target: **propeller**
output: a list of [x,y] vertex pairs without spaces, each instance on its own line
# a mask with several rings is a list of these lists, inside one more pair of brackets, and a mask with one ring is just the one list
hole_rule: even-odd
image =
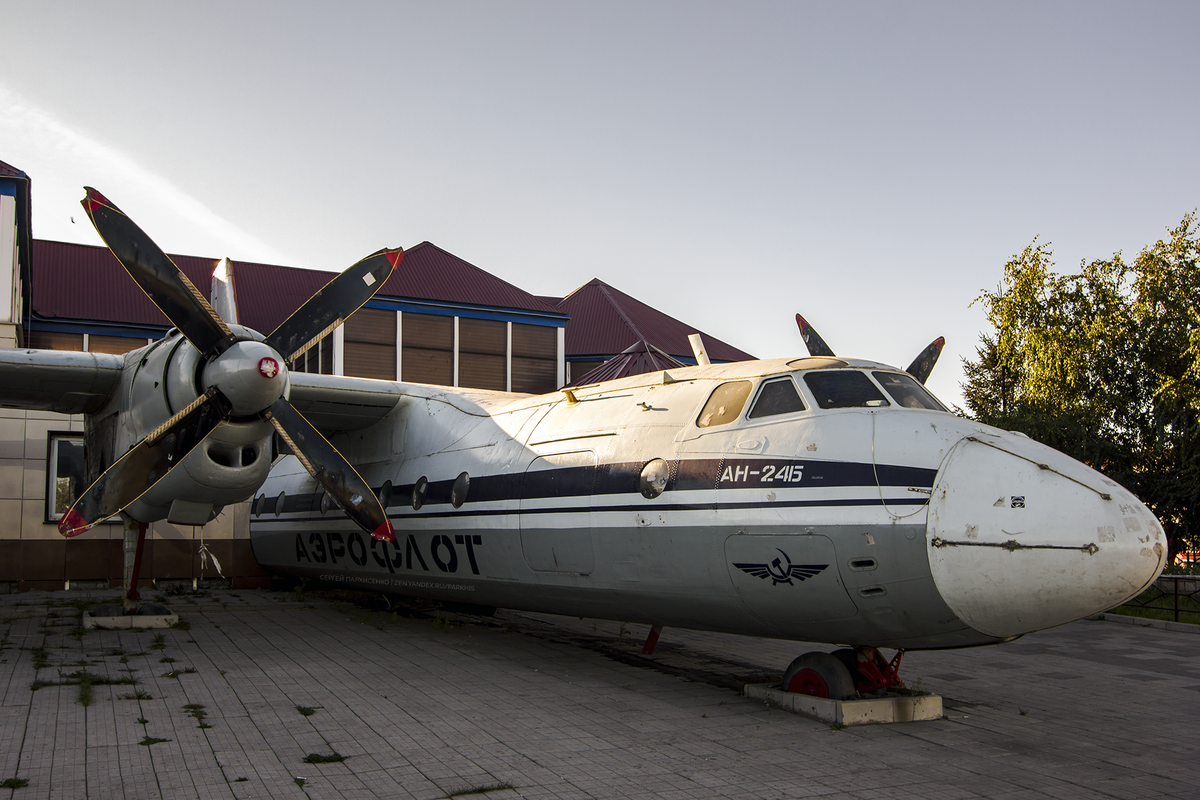
[[832,350],[812,327],[803,316],[797,313],[796,322],[803,340],[811,356],[818,357],[836,357]]
[[908,367],[906,371],[924,385],[938,360],[945,344],[945,337],[938,337],[919,354]]
[[63,536],[75,536],[125,508],[165,477],[222,421],[255,416],[270,423],[308,471],[355,522],[376,539],[394,541],[394,530],[380,501],[350,463],[285,398],[287,361],[302,353],[365,304],[386,281],[403,257],[402,249],[382,249],[340,273],[261,342],[233,332],[185,275],[134,222],[97,191],[87,186],[83,206],[103,240],[132,278],[188,341],[201,353],[205,363],[199,372],[205,392],[111,465],[62,517],[58,527]]
[[[919,354],[909,366],[906,371],[921,383],[925,383],[938,360],[945,344],[945,337],[938,337]],[[801,314],[796,313],[796,322],[810,355],[816,357],[836,357],[832,350],[822,338]]]

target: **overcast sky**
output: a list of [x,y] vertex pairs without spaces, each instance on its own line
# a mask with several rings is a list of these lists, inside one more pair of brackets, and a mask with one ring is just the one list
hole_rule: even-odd
[[805,354],[792,317],[802,312],[838,353],[904,366],[934,337],[949,339],[930,386],[947,401],[960,403],[961,355],[972,355],[985,319],[970,301],[999,282],[1005,261],[1035,238],[1053,243],[1060,269],[1152,243],[1200,203],[1200,164],[1197,159],[1200,4],[1194,2],[1066,3],[473,2],[299,3],[39,2],[0,0],[0,159],[28,172],[34,184],[34,237],[100,244],[79,206],[83,184],[97,187],[170,252],[339,270],[380,247],[432,242],[534,294],[562,296],[595,277],[759,357]]

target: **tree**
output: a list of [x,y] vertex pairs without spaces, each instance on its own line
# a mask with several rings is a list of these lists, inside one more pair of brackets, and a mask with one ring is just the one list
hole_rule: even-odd
[[1130,264],[1118,253],[1109,259],[1084,262],[1076,274],[1055,274],[1052,249],[1036,240],[1005,264],[1003,281],[995,292],[984,291],[980,297],[993,330],[983,334],[974,360],[963,359],[967,379],[963,386],[968,412],[982,422],[1025,433],[1102,471],[1134,492],[1156,513],[1166,530],[1171,558],[1200,544],[1200,234],[1194,211],[1168,232],[1168,237],[1144,248]]

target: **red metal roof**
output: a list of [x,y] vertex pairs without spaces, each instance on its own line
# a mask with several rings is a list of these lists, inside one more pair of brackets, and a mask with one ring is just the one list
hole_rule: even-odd
[[538,312],[558,315],[562,313],[550,304],[511,284],[428,242],[422,242],[407,250],[399,267],[380,290],[380,294],[398,297]]
[[[112,254],[104,247],[38,240],[34,240],[31,276],[31,303],[33,312],[40,317],[91,320],[140,325],[170,325],[165,317],[137,287]],[[171,255],[172,260],[206,296],[217,260]]]
[[[164,316],[136,286],[106,247],[37,240],[33,241],[32,310],[40,317],[146,325],[170,325]],[[380,290],[379,295],[562,315],[560,310],[425,241],[407,251],[399,267]],[[335,273],[256,263],[233,261],[233,273],[240,323],[267,334],[334,277]],[[219,259],[169,255],[205,297],[209,294],[212,273]]]
[[9,177],[27,178],[26,174],[22,171],[0,160],[0,176]]
[[594,279],[558,302],[557,308],[571,316],[565,331],[565,348],[567,357],[600,354],[618,354],[640,341],[645,341],[676,358],[692,359],[693,355],[687,335],[700,332],[710,360],[721,362],[750,360],[754,357],[658,310],[598,280]]
[[618,378],[676,368],[685,366],[684,364],[644,341],[639,341],[622,353],[612,358],[581,376],[572,380],[567,386],[580,386],[597,383]]

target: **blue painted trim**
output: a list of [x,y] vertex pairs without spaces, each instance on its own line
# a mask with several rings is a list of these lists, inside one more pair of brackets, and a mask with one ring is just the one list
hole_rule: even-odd
[[0,195],[16,197],[16,183],[10,179],[0,179]]
[[161,339],[170,328],[166,327],[104,324],[95,322],[83,321],[73,322],[43,319],[31,316],[28,323],[28,330],[81,334],[115,336],[142,339]]
[[513,322],[558,328],[566,327],[567,315],[551,315],[500,309],[492,310],[466,306],[457,306],[431,302],[427,304],[417,301],[375,297],[368,301],[365,307],[386,310],[397,310],[439,316],[457,316],[467,318]]

